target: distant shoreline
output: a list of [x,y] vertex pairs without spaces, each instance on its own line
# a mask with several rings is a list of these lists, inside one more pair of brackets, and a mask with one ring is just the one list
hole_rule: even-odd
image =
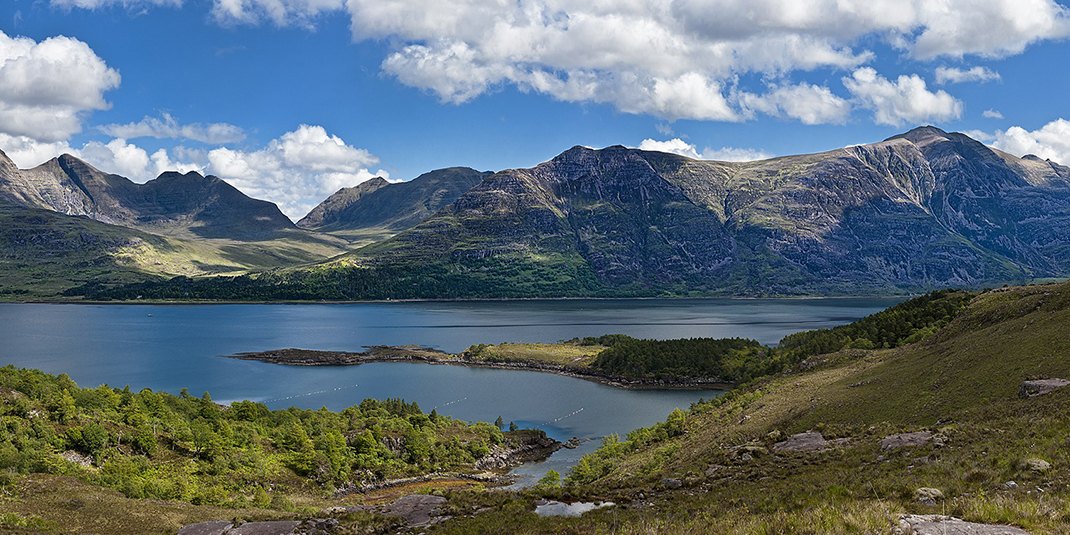
[[737,385],[716,379],[685,378],[673,380],[634,378],[604,373],[598,370],[519,360],[506,362],[495,362],[466,359],[462,356],[424,347],[412,346],[372,346],[363,352],[324,351],[292,348],[255,352],[246,352],[225,356],[235,359],[290,366],[356,366],[369,363],[392,362],[402,362],[457,366],[475,368],[542,372],[586,380],[623,389],[648,390],[729,390]]
[[700,300],[721,300],[744,301],[771,300],[822,300],[845,299],[907,299],[924,294],[912,293],[898,294],[803,295],[765,296],[655,296],[633,297],[530,297],[508,298],[428,298],[368,300],[149,300],[14,300],[8,301],[0,300],[0,304],[88,305],[150,305],[154,306],[219,305],[329,305],[416,303],[461,303],[544,302],[595,301],[642,301],[665,300],[677,301]]

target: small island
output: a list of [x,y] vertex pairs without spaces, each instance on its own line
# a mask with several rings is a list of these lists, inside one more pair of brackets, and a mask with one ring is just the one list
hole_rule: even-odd
[[[292,348],[234,354],[230,358],[294,366],[350,366],[376,362],[417,362],[485,368],[539,371],[589,380],[621,388],[698,389],[728,389],[745,376],[727,365],[731,360],[743,358],[743,353],[758,358],[768,350],[755,341],[739,339],[705,339],[660,341],[636,339],[621,335],[608,335],[600,337],[576,339],[554,343],[522,343],[478,344],[456,354],[420,346],[370,346],[359,352],[328,351]],[[682,362],[680,353],[691,354],[691,362]],[[633,355],[643,354],[643,362],[637,362]]]

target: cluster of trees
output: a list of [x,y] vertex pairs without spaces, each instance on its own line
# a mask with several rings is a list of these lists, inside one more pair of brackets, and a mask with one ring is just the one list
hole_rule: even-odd
[[96,300],[168,299],[225,300],[339,300],[490,297],[503,298],[539,295],[562,296],[606,294],[606,290],[589,274],[574,266],[526,262],[522,259],[492,257],[472,261],[465,265],[432,261],[409,264],[382,263],[368,266],[330,265],[307,269],[279,270],[247,275],[191,278],[183,276],[128,284],[115,284],[111,281],[90,282],[64,291],[65,296],[79,296]]
[[829,329],[821,329],[802,332],[786,336],[778,346],[778,350],[786,353],[794,360],[800,360],[808,356],[829,353],[849,348],[869,349],[890,348],[921,340],[933,334],[960,314],[977,294],[960,290],[941,290],[911,299],[890,308],[849,324]]
[[695,378],[715,378],[728,382],[744,382],[771,372],[770,350],[754,340],[735,338],[722,339],[698,338],[667,340],[636,339],[620,335],[592,339],[608,346],[605,350],[601,351],[591,366],[610,374],[626,377],[668,379]]
[[379,401],[370,399],[340,412],[301,409],[271,410],[262,404],[243,400],[226,407],[214,403],[207,393],[201,397],[106,387],[80,388],[69,378],[9,366],[0,369],[0,470],[70,474],[117,489],[132,498],[148,497],[237,506],[279,506],[287,491],[312,486],[329,490],[344,484],[468,467],[508,438],[497,427],[486,423],[469,424],[433,413],[425,415],[416,404],[394,399]]
[[792,334],[784,338],[776,348],[768,348],[753,340],[735,338],[723,339],[701,338],[670,340],[641,340],[618,334],[578,339],[571,342],[581,345],[602,345],[608,348],[599,353],[592,366],[607,373],[624,377],[670,379],[695,378],[718,378],[727,382],[744,383],[760,377],[780,372],[810,356],[830,353],[849,348],[871,349],[890,348],[924,339],[946,325],[962,311],[976,294],[957,290],[945,290],[930,293],[910,300],[847,325]]

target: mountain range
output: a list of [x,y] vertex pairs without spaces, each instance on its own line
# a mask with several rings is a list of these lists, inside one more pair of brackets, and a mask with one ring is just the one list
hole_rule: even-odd
[[156,234],[182,233],[227,240],[248,240],[292,232],[342,249],[311,264],[281,264],[240,277],[153,279],[129,285],[96,285],[83,292],[97,297],[141,295],[158,297],[338,299],[375,298],[859,294],[920,291],[945,286],[976,286],[1066,276],[1070,265],[1070,168],[1031,156],[1017,158],[963,135],[923,126],[881,142],[818,153],[750,162],[718,162],[615,146],[599,150],[576,146],[533,168],[486,173],[463,167],[434,171],[395,185],[379,177],[332,195],[294,226],[272,204],[248,198],[218,178],[169,173],[142,185],[98,171],[68,155],[26,171],[0,158],[0,198],[11,204],[79,215]]

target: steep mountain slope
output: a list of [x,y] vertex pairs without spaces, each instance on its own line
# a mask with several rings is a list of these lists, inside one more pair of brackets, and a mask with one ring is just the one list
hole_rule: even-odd
[[340,190],[323,202],[298,223],[298,227],[358,236],[371,233],[392,234],[409,228],[423,221],[444,207],[449,205],[491,173],[477,171],[463,166],[432,171],[405,182],[391,183],[377,177],[356,186]]
[[193,239],[155,234],[127,227],[103,223],[84,216],[71,216],[44,209],[24,207],[0,200],[0,300],[51,299],[71,288],[89,283],[103,286],[161,280],[180,275],[195,276],[242,273],[252,269],[265,269],[301,263],[335,254],[339,250],[333,241],[314,242],[289,230],[270,240],[243,242],[219,239]]
[[710,162],[619,147],[595,150],[578,147],[532,169],[504,171],[491,176],[438,215],[387,242],[362,249],[354,255],[363,266],[418,260],[447,263],[459,271],[483,269],[487,260],[501,257],[531,262],[551,253],[571,258],[593,273],[597,286],[646,292],[695,290],[734,293],[850,292],[908,290],[1067,274],[1070,264],[1065,237],[1070,235],[1070,176],[1066,167],[1003,155],[965,136],[927,127],[879,143],[817,154],[743,163]]
[[106,174],[66,154],[30,170],[20,170],[0,152],[0,233],[0,287],[7,298],[52,296],[71,287],[92,281],[102,284],[142,281],[177,275],[204,275],[244,272],[319,261],[344,252],[345,240],[297,229],[272,203],[251,199],[222,180],[193,173],[166,173],[145,184],[136,184],[120,176]]
[[[536,167],[496,172],[421,223],[390,238],[318,265],[257,275],[227,289],[225,279],[206,283],[184,280],[175,284],[130,290],[165,297],[197,297],[319,299],[596,296],[866,294],[921,291],[951,286],[970,287],[1069,275],[1070,266],[1070,169],[1050,162],[1004,154],[960,134],[924,126],[884,141],[821,153],[739,163],[692,160],[681,156],[614,146],[599,150],[575,147]],[[387,186],[361,197],[360,204],[394,186]]]
[[206,177],[194,172],[183,174],[168,172],[144,184],[137,184],[123,177],[104,173],[71,155],[63,155],[32,169],[18,170],[10,166],[0,170],[0,181],[6,182],[9,190],[17,189],[28,193],[23,205],[48,209],[70,215],[84,215],[102,222],[158,231],[185,229],[198,236],[214,238],[237,238],[262,237],[294,226],[274,204],[249,198],[219,178],[211,176]]
[[296,223],[299,228],[313,229],[338,222],[340,212],[344,211],[366,195],[389,184],[388,180],[377,176],[355,186],[341,189],[330,196],[318,205],[303,218]]

